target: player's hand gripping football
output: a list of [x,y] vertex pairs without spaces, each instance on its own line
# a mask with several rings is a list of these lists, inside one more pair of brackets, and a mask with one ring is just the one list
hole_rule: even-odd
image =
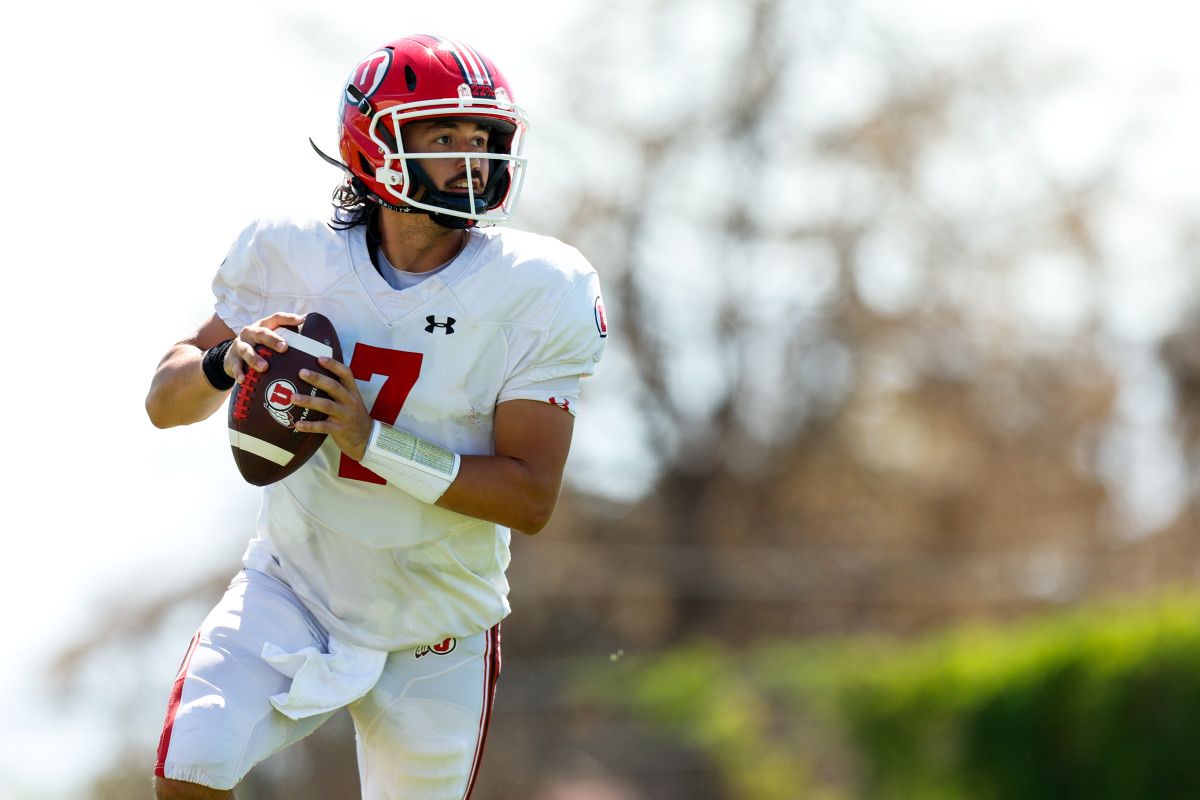
[[285,341],[275,330],[285,326],[297,326],[304,322],[304,316],[286,312],[278,312],[251,325],[244,327],[226,353],[224,365],[226,373],[235,379],[240,386],[245,380],[247,367],[261,373],[267,369],[267,360],[257,353],[257,348],[264,345],[277,352],[282,353],[288,348]]
[[320,357],[318,363],[337,377],[336,381],[328,376],[308,370],[300,370],[300,377],[324,392],[328,397],[313,397],[297,393],[293,399],[295,405],[327,414],[327,418],[321,421],[298,421],[295,428],[303,432],[328,433],[346,456],[356,461],[361,461],[365,454],[372,430],[373,423],[350,368],[335,359]]

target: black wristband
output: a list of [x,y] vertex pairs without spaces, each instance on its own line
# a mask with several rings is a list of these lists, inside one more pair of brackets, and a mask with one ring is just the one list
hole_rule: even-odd
[[206,379],[215,390],[222,391],[230,390],[237,382],[225,372],[224,365],[225,356],[234,339],[229,339],[205,351],[202,358],[202,368]]

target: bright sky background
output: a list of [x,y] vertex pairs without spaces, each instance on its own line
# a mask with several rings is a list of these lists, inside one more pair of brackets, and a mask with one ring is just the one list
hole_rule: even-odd
[[[397,2],[334,4],[312,0],[215,0],[202,4],[68,2],[27,4],[0,29],[0,89],[3,93],[0,171],[7,284],[5,309],[21,348],[9,361],[12,466],[0,499],[0,607],[4,608],[7,654],[0,662],[0,798],[43,797],[75,784],[104,752],[106,731],[50,702],[35,681],[52,653],[85,633],[95,620],[92,609],[117,596],[149,597],[226,563],[234,570],[257,508],[257,492],[239,481],[226,447],[221,416],[191,428],[157,432],[146,419],[141,402],[158,357],[210,313],[209,279],[237,231],[256,215],[285,212],[325,215],[336,173],[309,152],[308,136],[335,152],[333,111],[342,80],[358,59],[392,37],[413,31],[458,35],[499,61],[534,120],[525,202],[539,195],[537,115],[550,113],[540,47],[564,28],[575,5],[557,0],[524,0],[472,16],[467,5]],[[1166,0],[1142,0],[1136,11],[1071,0],[972,4],[939,0],[873,0],[880,12],[928,32],[930,45],[952,51],[1002,31],[1018,31],[1031,50],[1079,52],[1093,60],[1117,103],[1132,103],[1148,75],[1180,99],[1156,131],[1161,157],[1147,161],[1145,175],[1173,199],[1195,200],[1200,83],[1189,37],[1197,21]],[[161,660],[162,683],[146,689],[157,717],[187,638]],[[1103,109],[1083,107],[1083,118],[1104,119]]]

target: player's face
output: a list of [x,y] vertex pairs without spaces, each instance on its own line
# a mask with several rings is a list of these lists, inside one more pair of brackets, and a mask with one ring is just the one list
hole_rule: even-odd
[[[414,153],[488,153],[489,130],[477,122],[469,120],[454,120],[434,119],[407,123],[402,129],[402,139],[405,152]],[[471,181],[473,190],[477,195],[482,192],[487,180],[490,166],[490,158],[469,159],[470,173],[468,174],[468,161],[461,157],[442,159],[421,159],[421,164],[435,186],[446,192],[467,195],[467,182]]]

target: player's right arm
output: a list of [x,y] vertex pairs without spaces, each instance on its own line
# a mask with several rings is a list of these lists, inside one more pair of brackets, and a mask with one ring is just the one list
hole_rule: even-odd
[[232,329],[215,313],[189,337],[173,345],[162,358],[154,374],[145,404],[148,415],[155,427],[164,428],[191,424],[207,418],[221,406],[229,391],[215,389],[203,373],[202,362],[205,351],[229,339],[236,339],[225,355],[224,365],[225,373],[240,383],[244,379],[246,364],[259,371],[266,370],[266,361],[254,351],[258,344],[264,344],[281,353],[286,347],[286,342],[273,330],[284,325],[299,325],[303,316],[287,313],[277,313],[245,327],[236,337]]

